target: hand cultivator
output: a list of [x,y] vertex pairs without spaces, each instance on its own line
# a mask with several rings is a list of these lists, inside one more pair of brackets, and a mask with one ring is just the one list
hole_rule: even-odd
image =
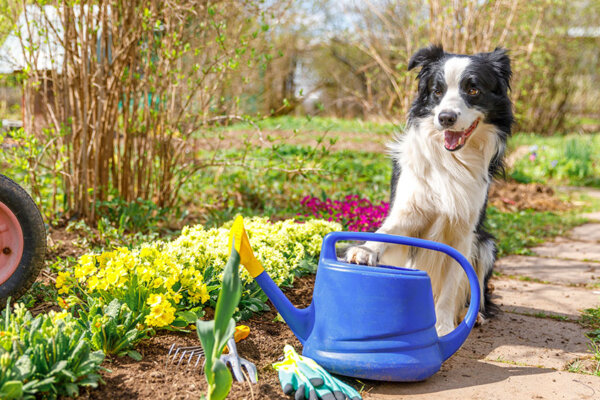
[[46,233],[44,223],[37,207],[29,195],[18,185],[7,177],[0,175],[0,307],[8,297],[17,298],[24,294],[35,280],[42,267],[46,249]]
[[[228,353],[220,355],[221,361],[230,367],[234,378],[239,382],[243,382],[246,376],[251,383],[257,383],[257,368],[253,363],[239,356],[237,351],[236,340],[240,340],[246,337],[249,331],[241,327],[237,327],[234,335],[228,340],[227,345]],[[205,354],[201,346],[176,347],[174,343],[170,348],[166,362],[167,365],[192,365],[196,368]],[[201,366],[204,368],[204,361]],[[242,366],[246,371],[242,371]]]

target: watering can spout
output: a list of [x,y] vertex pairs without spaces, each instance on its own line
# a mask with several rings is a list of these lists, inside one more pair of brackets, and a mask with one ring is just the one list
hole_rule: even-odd
[[314,323],[314,306],[312,303],[309,307],[302,309],[296,308],[283,293],[265,271],[253,277],[274,305],[277,310],[295,335],[303,345],[306,340],[309,336],[312,330]]
[[240,263],[245,267],[252,277],[266,294],[285,321],[303,345],[310,333],[314,324],[314,308],[313,304],[304,309],[296,309],[270,277],[264,269],[261,263],[255,256],[249,242],[243,223],[243,218],[238,215],[230,231],[230,238],[229,249],[233,245],[240,256]]

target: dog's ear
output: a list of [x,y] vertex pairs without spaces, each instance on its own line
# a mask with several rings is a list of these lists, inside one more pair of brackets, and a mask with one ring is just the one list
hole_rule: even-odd
[[444,51],[441,45],[431,45],[417,51],[411,58],[408,65],[408,69],[409,71],[418,66],[422,67],[429,64],[437,61],[444,57]]
[[488,53],[484,53],[487,60],[490,64],[496,73],[501,77],[503,85],[505,89],[510,89],[510,81],[512,74],[509,55],[506,49],[498,47],[492,52]]

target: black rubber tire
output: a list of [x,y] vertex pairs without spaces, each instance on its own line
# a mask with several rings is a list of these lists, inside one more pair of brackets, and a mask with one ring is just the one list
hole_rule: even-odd
[[11,303],[23,295],[32,285],[43,267],[46,253],[46,232],[44,222],[37,206],[25,190],[6,176],[0,174],[0,202],[4,203],[15,215],[22,229],[24,242],[22,257],[17,268],[7,281],[0,285],[0,307],[4,307],[9,296],[11,297]]

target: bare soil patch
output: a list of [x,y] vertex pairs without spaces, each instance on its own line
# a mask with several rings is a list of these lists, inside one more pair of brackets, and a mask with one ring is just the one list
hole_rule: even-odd
[[545,185],[532,183],[530,184],[523,184],[510,181],[495,181],[490,190],[489,197],[489,203],[504,212],[513,212],[528,209],[532,209],[538,211],[564,211],[570,209],[573,205],[558,198],[554,190],[550,187]]

